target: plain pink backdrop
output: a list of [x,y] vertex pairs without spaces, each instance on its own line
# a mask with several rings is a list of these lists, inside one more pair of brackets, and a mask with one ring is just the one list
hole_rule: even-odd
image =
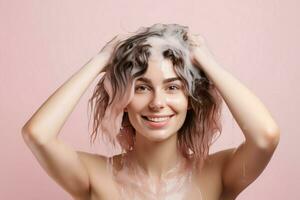
[[[240,80],[259,97],[271,112],[281,129],[281,141],[271,161],[261,176],[237,198],[243,200],[264,199],[281,200],[285,199],[292,200],[300,199],[300,180],[299,131],[297,127],[299,123],[300,82],[299,77],[300,27],[299,0],[268,0],[260,1],[256,0],[184,1],[140,1],[102,1],[93,0],[85,1],[61,0],[41,1],[37,0],[17,1],[0,0],[0,59],[1,72],[0,96],[1,100],[0,109],[1,144],[0,159],[0,199],[11,200],[23,199],[36,200],[71,199],[42,169],[22,139],[21,128],[37,108],[65,81],[102,48],[104,44],[117,34],[136,30],[141,26],[149,26],[155,23],[176,23],[189,26],[192,32],[203,35],[219,63]],[[95,81],[81,99],[78,105],[61,131],[60,136],[77,150],[103,153],[101,146],[91,148],[89,144],[87,101],[95,84]],[[222,135],[211,149],[215,151],[236,146],[242,142],[243,135],[226,106],[224,106],[223,125]]]

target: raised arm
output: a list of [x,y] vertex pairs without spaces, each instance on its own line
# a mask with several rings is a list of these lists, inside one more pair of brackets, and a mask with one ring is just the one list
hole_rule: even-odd
[[80,69],[74,74],[49,97],[27,122],[22,129],[22,134],[26,143],[33,153],[40,164],[48,174],[50,176],[70,194],[76,199],[89,199],[90,187],[90,182],[87,169],[83,161],[85,158],[85,153],[81,152],[77,152],[70,146],[66,144],[58,138],[61,129],[81,97],[92,82],[98,75],[102,75],[101,71],[110,58],[113,47],[118,39],[114,38],[111,42],[106,45],[101,52],[91,59]]
[[233,150],[225,151],[225,160],[222,171],[223,189],[224,196],[229,197],[235,197],[259,176],[266,166],[271,158],[279,141],[280,130],[278,126],[267,109],[259,99],[237,79],[220,66],[214,59],[207,47],[203,38],[190,35],[192,43],[193,56],[192,57],[218,89],[232,114],[244,134],[245,140],[239,147]]

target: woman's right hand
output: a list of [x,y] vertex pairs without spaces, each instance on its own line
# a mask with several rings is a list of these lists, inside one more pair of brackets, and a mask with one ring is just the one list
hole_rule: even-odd
[[[106,43],[102,49],[89,61],[88,62],[92,61],[93,62],[99,63],[104,63],[104,65],[104,66],[107,65],[111,58],[114,52],[114,51],[119,43],[124,40],[128,38],[134,34],[124,34],[122,35],[117,35],[110,40],[110,41]],[[100,71],[102,71],[102,67],[101,67]],[[99,66],[103,66],[103,65],[99,65]],[[98,66],[98,64],[96,65]]]
[[99,69],[99,73],[98,75],[102,74],[103,70],[103,66],[104,67],[107,65],[111,58],[116,47],[121,40],[121,36],[117,35],[115,37],[105,44],[105,46],[93,57],[88,61],[85,65],[89,63],[93,63],[93,67],[94,66]]
[[111,56],[118,44],[122,41],[127,39],[132,36],[133,36],[132,32],[131,34],[121,34],[117,35],[108,42],[106,44],[99,52],[98,54],[106,55],[107,56]]
[[140,27],[137,31],[133,32],[129,32],[125,34],[119,34],[117,35],[108,42],[106,44],[99,52],[98,54],[111,55],[116,47],[120,42],[125,40],[133,36],[143,32],[147,31],[147,28],[145,27]]
[[114,51],[120,43],[121,42],[131,37],[147,30],[147,28],[145,27],[140,27],[137,31],[133,32],[131,32],[124,34],[119,34],[114,37],[108,42],[104,45],[104,46],[98,53],[95,57],[101,57],[101,59],[105,58],[107,61],[107,62],[109,61],[111,57],[114,52]]

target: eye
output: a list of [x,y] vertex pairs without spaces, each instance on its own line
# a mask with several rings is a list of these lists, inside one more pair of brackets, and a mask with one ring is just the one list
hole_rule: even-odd
[[135,87],[135,91],[140,93],[144,92],[148,90],[150,90],[150,88],[148,86],[144,85],[139,85]]
[[177,85],[171,85],[167,87],[169,88],[168,89],[172,91],[179,90],[181,87]]

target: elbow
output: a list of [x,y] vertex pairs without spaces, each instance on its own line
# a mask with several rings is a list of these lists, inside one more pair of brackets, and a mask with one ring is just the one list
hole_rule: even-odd
[[22,135],[28,134],[30,132],[30,128],[25,124],[22,128],[21,131]]
[[271,142],[272,143],[276,144],[277,145],[278,145],[280,138],[280,130],[278,126],[273,127],[269,128],[266,131],[267,137]]
[[25,124],[22,128],[21,131],[23,138],[26,144],[36,144],[41,145],[46,143],[47,142],[45,137],[43,133],[42,135],[40,131],[36,131],[34,128],[29,126]]
[[33,127],[31,122],[30,124],[30,120],[26,122],[25,125],[24,124],[21,130],[22,135],[28,135],[33,133],[34,132],[34,128]]
[[21,131],[24,141],[28,144],[29,141],[31,141],[35,140],[36,136],[34,136],[34,130],[33,132],[32,128],[28,127],[26,124],[22,127]]
[[280,139],[280,131],[279,127],[275,126],[271,127],[269,127],[265,130],[262,138],[261,139],[260,143],[262,148],[265,148],[271,150],[276,150],[274,149],[278,146]]
[[34,128],[26,123],[22,128],[21,131],[22,135],[34,135],[36,131],[35,130]]

